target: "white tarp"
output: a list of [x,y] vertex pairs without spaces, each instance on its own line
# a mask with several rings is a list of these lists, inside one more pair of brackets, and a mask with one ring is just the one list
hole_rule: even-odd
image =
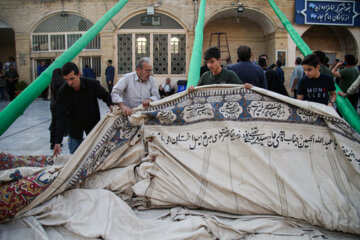
[[[233,86],[226,85],[199,89],[193,94],[182,93],[155,103],[149,109],[142,109],[129,118],[109,113],[95,128],[76,152],[63,167],[51,184],[31,202],[17,213],[16,219],[0,225],[1,237],[32,235],[34,239],[88,238],[123,239],[238,239],[244,237],[248,239],[320,239],[324,236],[330,239],[356,239],[356,236],[343,233],[360,234],[360,136],[340,118],[332,108],[321,105],[294,100],[262,89],[254,88],[256,92]],[[1,180],[6,179],[6,174],[0,172]],[[21,231],[11,230],[21,227]],[[329,231],[343,231],[338,233]]]

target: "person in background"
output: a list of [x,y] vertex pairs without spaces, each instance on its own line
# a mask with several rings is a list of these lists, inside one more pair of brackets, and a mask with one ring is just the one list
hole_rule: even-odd
[[83,74],[81,74],[85,77],[90,78],[96,80],[96,76],[95,73],[92,68],[91,68],[87,65],[86,64],[84,69],[83,70]]
[[301,64],[302,64],[304,71],[306,76],[299,82],[298,88],[297,99],[320,103],[333,107],[336,99],[335,84],[332,78],[326,74],[320,73],[320,63],[318,57],[314,54],[310,54],[305,57]]
[[266,59],[262,58],[261,57],[258,61],[258,63],[257,63],[261,68],[264,72],[265,73],[267,69],[267,63]]
[[324,64],[328,69],[329,67],[329,62],[330,60],[326,55]]
[[333,77],[333,74],[331,70],[327,67],[325,63],[326,61],[326,57],[325,53],[319,50],[312,52],[319,58],[320,66],[320,70],[318,70],[322,73],[329,75],[331,77]]
[[61,144],[67,128],[69,134],[68,141],[69,152],[73,154],[79,146],[83,140],[83,136],[84,132],[88,135],[93,128],[100,120],[100,114],[98,102],[98,98],[104,100],[112,113],[113,107],[110,94],[96,81],[82,77],[76,64],[69,62],[62,67],[62,75],[66,82],[58,91],[56,102],[56,119],[55,142],[53,156],[58,156],[61,152]]
[[273,64],[268,67],[264,64],[266,64],[266,61],[262,61],[265,59],[263,59],[259,61],[259,66],[263,68],[265,70],[265,74],[267,82],[268,90],[281,94],[285,96],[289,96],[284,85],[280,80],[274,69],[276,65],[277,64]]
[[5,74],[6,86],[7,92],[10,98],[10,102],[11,101],[15,98],[15,86],[18,80],[19,76],[17,72],[12,65],[9,66],[9,72],[8,70]]
[[297,57],[295,61],[295,67],[292,72],[291,75],[290,84],[291,92],[294,94],[294,98],[297,99],[297,88],[299,81],[303,78],[304,74],[304,71],[302,66],[301,65],[302,59],[299,57]]
[[[330,68],[331,70],[336,66],[339,61],[340,63],[340,59],[336,58],[334,62],[333,63]],[[335,77],[334,75],[336,84],[339,84],[340,81],[340,77]],[[337,69],[340,70],[344,68],[344,66],[342,65]]]
[[209,69],[206,63],[204,61],[204,65],[200,68],[200,78],[205,72],[209,71]]
[[160,98],[159,92],[157,87],[156,82],[152,75],[152,65],[150,62],[150,58],[144,57],[138,60],[136,64],[136,70],[137,71],[125,74],[117,83],[114,87],[111,93],[112,101],[116,104],[118,104],[120,108],[124,113],[125,115],[130,116],[132,113],[132,109],[139,106],[141,103],[144,108],[150,107],[150,102],[159,100]]
[[283,85],[285,82],[284,76],[284,72],[282,68],[281,67],[283,64],[281,60],[277,60],[276,63],[276,67],[275,71],[280,80],[280,81]]
[[50,132],[50,149],[54,149],[55,144],[56,130],[56,103],[58,90],[63,86],[66,82],[62,75],[62,71],[61,68],[56,68],[53,72],[51,81],[50,85],[51,99],[50,108],[52,120],[49,128]]
[[160,85],[159,88],[159,92],[161,97],[166,97],[171,95],[175,93],[175,87],[171,84],[171,80],[170,78],[166,78],[166,82]]
[[107,62],[107,67],[105,71],[106,79],[106,81],[109,93],[113,92],[112,91],[112,90],[114,83],[115,68],[112,65],[112,61],[110,58]]
[[[337,64],[332,70],[333,75],[340,78],[339,85],[340,89],[344,92],[347,92],[348,89],[353,83],[357,78],[359,76],[359,72],[355,65],[356,64],[354,55],[350,54],[346,54],[348,55],[345,55],[345,62],[338,62]],[[358,94],[353,94],[348,97],[349,100],[355,109],[357,108],[358,98]],[[344,67],[341,71],[337,69],[342,65],[344,65]]]
[[9,66],[13,64],[12,63],[11,60],[12,62],[11,58],[13,57],[9,57],[8,61],[4,63],[2,68],[5,72],[5,74],[8,70],[9,72]]
[[258,61],[256,62],[259,66],[260,59],[265,59],[266,63],[265,61],[265,64],[268,65],[268,56],[265,54],[261,54],[260,56],[259,54]]
[[16,62],[14,57],[10,56],[9,59],[10,65],[12,65],[15,71],[17,71],[17,67]]
[[230,56],[229,56],[225,58],[225,62],[226,62],[223,67],[225,69],[232,64],[232,60]]
[[5,101],[5,91],[6,83],[5,78],[1,70],[0,71],[0,101]]
[[247,46],[243,45],[238,48],[237,52],[240,62],[231,65],[226,68],[229,70],[231,70],[235,72],[239,78],[243,83],[249,83],[255,86],[267,89],[267,84],[264,72],[258,65],[254,64],[250,61],[251,55],[251,48]]
[[[359,102],[360,96],[359,92],[360,86],[360,74],[358,77],[348,89],[346,93],[342,92],[344,91],[340,91],[339,90],[338,95],[345,97],[348,97],[353,95],[356,94],[358,95],[358,104]],[[360,109],[358,109],[359,106],[356,107],[358,108],[354,108],[358,111],[359,114]]]

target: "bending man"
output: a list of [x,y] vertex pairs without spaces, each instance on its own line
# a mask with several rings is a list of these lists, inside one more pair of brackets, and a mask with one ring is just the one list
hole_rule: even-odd
[[98,98],[103,100],[111,110],[113,108],[110,94],[95,80],[82,77],[76,64],[69,62],[62,67],[62,75],[66,82],[59,90],[56,103],[56,135],[53,156],[58,156],[61,152],[61,143],[67,126],[69,134],[68,142],[69,152],[73,154],[83,140],[83,134],[84,130],[87,136],[100,119],[100,114],[98,102]]

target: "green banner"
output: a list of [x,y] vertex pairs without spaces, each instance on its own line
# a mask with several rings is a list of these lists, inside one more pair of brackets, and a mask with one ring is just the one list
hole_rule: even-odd
[[201,0],[198,19],[195,31],[195,36],[192,53],[189,70],[188,74],[188,78],[187,87],[192,86],[196,86],[199,80],[200,76],[200,71],[202,59],[201,60],[202,55],[203,41],[203,33],[205,16],[205,12],[206,0]]
[[0,112],[0,136],[4,133],[19,116],[22,115],[25,110],[41,93],[46,87],[50,84],[53,70],[57,68],[61,68],[65,63],[73,60],[92,40],[105,26],[124,6],[127,2],[127,0],[121,0],[115,5],[102,17],[77,41],[66,51],[59,57],[38,77],[18,96],[10,103],[8,105],[4,110]]
[[[311,50],[294,28],[283,13],[281,11],[274,2],[273,0],[268,0],[271,6],[288,32],[290,36],[298,47],[304,56],[306,56],[313,53]],[[349,124],[352,127],[358,132],[360,133],[360,117],[347,98],[337,95],[336,104],[337,108],[344,118]],[[341,89],[335,83],[336,87],[336,92],[341,91]]]

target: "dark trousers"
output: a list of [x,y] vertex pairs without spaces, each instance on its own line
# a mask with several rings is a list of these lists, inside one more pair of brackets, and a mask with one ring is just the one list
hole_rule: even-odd
[[5,100],[5,88],[4,87],[0,87],[0,101],[3,100]]
[[51,121],[50,128],[49,126],[50,134],[50,142],[51,144],[55,144],[55,138],[56,134],[55,136],[56,130],[56,108],[55,103],[51,103],[50,107],[52,120]]
[[15,86],[16,82],[11,82],[13,83],[8,82],[6,86],[6,89],[9,96],[11,102],[15,97]]
[[112,92],[113,84],[114,83],[109,84],[107,81],[107,86],[110,93]]
[[297,99],[297,91],[298,90],[294,89],[294,99]]
[[355,94],[348,96],[348,98],[350,102],[355,109],[356,111],[357,109],[357,107],[359,95],[358,93],[356,94]]
[[49,99],[48,98],[49,88],[48,86],[41,94],[41,97],[45,100]]
[[[49,127],[50,133],[50,143],[53,145],[55,145],[56,133],[56,106],[55,102],[51,102],[50,106],[51,114],[51,118],[52,116],[51,122]],[[67,136],[68,134],[67,128],[63,136]]]

